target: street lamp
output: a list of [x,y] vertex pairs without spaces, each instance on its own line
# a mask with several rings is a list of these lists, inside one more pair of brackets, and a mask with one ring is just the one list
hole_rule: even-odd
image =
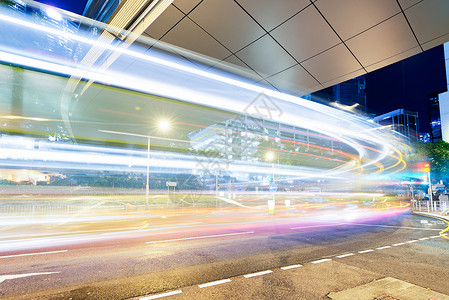
[[270,162],[272,163],[272,173],[273,183],[275,182],[274,173],[274,160],[275,156],[273,152],[267,152],[265,156],[265,159]]
[[[274,160],[275,156],[273,152],[272,153],[271,151],[266,153],[265,158],[267,161],[271,162],[272,166],[272,173],[273,185],[275,184],[274,169]],[[270,204],[270,200],[268,200],[268,204],[269,212],[273,214],[274,214],[275,202],[275,192],[273,189],[272,194],[272,199]],[[270,188],[271,190],[271,187]]]
[[430,174],[430,164],[425,162],[423,171],[427,173],[427,177],[429,185],[429,189],[428,190],[430,203],[431,209],[431,211],[434,211],[434,206],[432,186]]
[[[147,148],[147,160],[146,179],[146,183],[145,204],[145,210],[149,210],[149,175],[150,157],[150,153],[151,139],[150,135],[148,135]],[[167,120],[159,120],[157,126],[158,129],[162,131],[166,131],[170,129],[170,122]]]

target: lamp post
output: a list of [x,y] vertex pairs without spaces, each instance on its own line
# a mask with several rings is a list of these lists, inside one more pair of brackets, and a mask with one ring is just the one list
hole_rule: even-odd
[[[145,211],[149,210],[149,177],[150,157],[151,138],[149,134],[148,136],[147,143],[147,154],[146,183],[145,204]],[[170,123],[166,120],[160,120],[157,125],[158,129],[162,131],[167,131],[170,127]]]
[[[267,152],[265,156],[265,159],[270,162],[271,162],[272,166],[272,182],[273,186],[275,184],[274,167],[274,157],[275,157],[273,152]],[[269,213],[274,214],[275,204],[275,191],[272,191],[272,199],[270,204],[270,200],[268,200]],[[271,190],[271,187],[270,188]]]
[[274,171],[274,153],[272,152],[267,152],[265,157],[267,161],[271,162],[272,164],[272,173],[273,183],[275,182]]
[[428,163],[427,162],[424,166],[424,170],[427,174],[428,184],[429,182],[429,188],[428,193],[429,191],[429,196],[431,211],[435,211],[434,210],[433,192],[432,187],[430,173],[430,164]]

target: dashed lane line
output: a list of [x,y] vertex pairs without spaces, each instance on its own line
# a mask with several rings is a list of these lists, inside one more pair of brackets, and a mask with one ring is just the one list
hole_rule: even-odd
[[392,246],[396,246],[405,245],[405,243],[395,243],[397,244],[392,244]]
[[245,234],[252,234],[255,232],[253,231],[249,231],[247,232],[240,232],[234,233],[222,234],[203,236],[191,237],[172,239],[166,240],[162,240],[146,242],[146,244],[162,243],[169,242],[179,241],[188,240],[201,239],[212,238],[228,236],[242,235]]
[[384,247],[379,247],[375,249],[381,250],[389,248],[391,248],[391,246],[382,246]]
[[354,223],[343,223],[335,222],[336,225],[350,225],[359,226],[378,227],[391,228],[408,229],[415,230],[434,231],[441,231],[441,229],[425,228],[420,227],[400,226],[389,225],[375,224]]
[[158,294],[150,296],[139,298],[139,300],[145,300],[156,299],[161,298],[178,294],[182,293],[182,291],[181,290],[177,290],[175,291],[174,291]]
[[282,267],[281,268],[282,270],[286,270],[295,268],[302,267],[302,265],[298,264],[294,265],[293,265]]
[[316,264],[330,261],[333,259],[321,259],[319,260],[313,261],[310,263]]
[[365,253],[372,252],[375,250],[371,249],[367,249],[367,250],[358,251],[358,253],[362,254]]
[[267,271],[263,271],[255,273],[254,273],[243,275],[243,277],[247,278],[256,277],[254,276],[259,276],[271,273],[274,271],[270,270],[265,270]]
[[[194,237],[159,241],[147,242],[147,244],[174,241],[196,239],[225,236],[233,235],[246,234],[250,234],[255,232],[238,232],[240,233],[235,233],[215,235]],[[442,235],[420,238],[421,239],[407,241],[386,246],[378,247],[375,249],[380,250],[391,248],[393,246],[407,245],[405,243],[413,243],[438,237],[442,236],[446,236],[448,234],[442,234]],[[146,297],[140,298],[140,300],[147,300],[160,298],[178,294],[182,293],[181,289],[169,292],[150,296]],[[199,288],[203,288],[222,284],[227,283],[232,281],[229,278],[198,285]],[[274,272],[271,270],[266,270],[264,271],[243,275],[244,278],[249,278],[268,274]],[[300,264],[291,265],[282,267],[279,269],[288,270],[304,266]],[[316,264],[331,261],[333,260],[329,258],[319,259],[319,260],[312,261],[309,263]],[[347,253],[345,254],[337,255],[336,258],[342,258],[352,256],[356,253]],[[373,249],[363,250],[357,252],[360,254],[376,251]],[[291,228],[292,229],[298,229],[301,227]]]
[[354,253],[349,253],[345,254],[336,256],[338,258],[342,258],[355,255]]
[[20,278],[34,276],[43,275],[56,274],[61,272],[42,272],[40,273],[33,273],[23,274],[5,275],[1,275],[0,278],[0,283],[1,283],[6,280],[8,280]]
[[3,256],[0,256],[0,259],[5,258],[9,258],[20,257],[27,256],[40,255],[51,254],[67,252],[69,250],[60,250],[56,251],[52,251],[44,252],[33,253],[19,254]]
[[220,280],[207,283],[198,285],[199,288],[203,288],[213,286],[222,284],[226,283],[231,282],[231,279],[222,279],[224,280]]

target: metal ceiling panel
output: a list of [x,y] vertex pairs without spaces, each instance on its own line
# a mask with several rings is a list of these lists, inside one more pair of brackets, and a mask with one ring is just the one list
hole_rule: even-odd
[[303,95],[320,89],[323,87],[301,66],[297,65],[286,70],[268,78],[266,80],[281,91],[285,91],[292,92],[299,95]]
[[182,19],[185,15],[172,5],[170,5],[145,31],[145,33],[155,39],[159,39],[178,22]]
[[398,0],[400,4],[402,9],[404,10],[416,4],[417,3],[424,1],[425,0]]
[[309,6],[300,13],[280,26],[273,30],[270,34],[300,62],[305,60],[338,44],[340,40],[313,6]]
[[214,67],[219,69],[224,70],[233,74],[236,74],[250,79],[250,81],[257,82],[263,79],[262,78],[262,77],[252,70],[246,65],[238,58],[234,55],[231,55],[223,61],[214,66]]
[[[420,44],[428,43],[428,42],[441,37],[449,33],[449,1],[445,0],[434,0],[430,1],[424,1],[406,10],[405,9],[405,14],[412,28],[415,33]],[[434,46],[442,43],[435,43]]]
[[180,9],[183,13],[188,14],[191,10],[195,8],[195,6],[199,4],[201,2],[203,2],[203,0],[174,0],[173,5]]
[[188,18],[184,18],[180,23],[164,36],[161,40],[168,43],[196,52],[221,60],[231,54],[231,53]]
[[303,67],[307,69],[320,83],[323,83],[339,77],[340,76],[351,73],[362,68],[362,67],[357,61],[354,57],[349,51],[344,44],[340,44],[306,61],[302,63]]
[[[330,84],[335,84],[364,73],[363,68],[367,71],[372,71],[443,43],[449,41],[449,0],[342,0],[338,1],[324,0],[284,0],[280,1],[266,0],[176,0],[150,27],[145,33],[155,38],[159,38],[170,30],[162,40],[170,44],[214,58],[204,64],[242,75],[247,73],[250,81],[260,81],[262,75],[279,89],[302,94],[306,91],[314,91]],[[341,44],[343,40],[353,55]],[[232,64],[216,63],[222,60]],[[177,52],[177,48],[166,51]],[[171,29],[181,18],[179,24]],[[191,11],[188,17],[183,16]],[[241,70],[239,66],[249,70]],[[295,65],[299,61],[301,66]]]
[[241,59],[253,69],[265,77],[272,75],[296,64],[296,61],[267,34],[247,47],[236,53],[235,55]]
[[302,10],[306,7],[312,3],[308,0],[283,0],[282,2],[270,0],[260,0],[256,1],[252,0],[237,0],[238,3],[253,16],[256,20],[265,30],[269,31],[291,17],[295,14]]
[[334,78],[332,80],[322,83],[322,84],[325,88],[333,86],[336,84],[349,80],[362,75],[366,74],[366,72],[364,69],[360,69],[358,70],[357,70],[348,74]]
[[415,47],[407,50],[391,57],[389,57],[383,60],[365,67],[365,69],[369,72],[376,70],[394,63],[422,52],[420,46]]
[[314,3],[342,39],[346,40],[375,25],[401,12],[400,8],[395,0],[378,0],[374,1],[370,0],[341,0],[337,1],[319,0]]
[[362,64],[364,67],[377,63],[386,59],[397,55],[403,52],[418,46],[418,44],[403,15],[399,14],[394,17],[347,41],[346,43],[352,52]]
[[234,53],[249,44],[258,38],[265,34],[261,27],[255,22],[233,1],[214,0],[212,1],[204,1],[188,16]]

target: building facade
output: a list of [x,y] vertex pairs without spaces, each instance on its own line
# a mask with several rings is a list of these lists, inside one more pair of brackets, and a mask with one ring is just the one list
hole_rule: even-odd
[[419,117],[417,112],[411,112],[404,109],[398,109],[391,112],[375,117],[373,120],[377,123],[384,126],[388,126],[392,129],[410,139],[410,141],[419,141]]
[[441,121],[441,130],[442,140],[449,143],[449,43],[445,43],[444,46],[445,65],[446,71],[447,91],[443,93],[439,94],[439,109]]

